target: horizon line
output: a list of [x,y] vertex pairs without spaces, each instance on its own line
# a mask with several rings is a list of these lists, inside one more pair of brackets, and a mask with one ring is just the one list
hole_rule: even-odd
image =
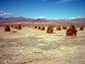
[[54,18],[51,18],[42,16],[38,17],[30,17],[18,16],[12,16],[10,17],[0,17],[1,18],[8,18],[15,17],[20,18],[18,17],[29,18],[40,19],[72,19],[81,18],[85,18],[85,17],[79,17],[81,16],[76,17],[64,18],[56,18],[58,17]]

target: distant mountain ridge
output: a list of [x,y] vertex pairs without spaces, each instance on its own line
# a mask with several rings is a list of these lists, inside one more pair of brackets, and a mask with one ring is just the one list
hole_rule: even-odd
[[85,26],[85,18],[81,18],[67,19],[54,19],[40,18],[32,18],[18,17],[10,17],[8,18],[0,18],[0,25],[6,25],[4,24],[14,25],[18,24],[27,25],[68,25],[72,24],[80,26],[83,26],[81,25]]
[[42,19],[38,18],[38,19],[31,18],[19,17],[11,17],[7,18],[0,18],[0,22],[20,22],[24,21],[28,22],[26,21],[35,22],[40,22],[47,21],[47,19]]
[[21,21],[28,22],[46,22],[51,21],[56,22],[54,21],[61,22],[70,22],[68,21],[73,22],[85,22],[85,18],[80,18],[68,19],[52,19],[40,18],[34,19],[36,18],[31,18],[19,17],[11,17],[7,18],[0,18],[0,22],[23,22]]

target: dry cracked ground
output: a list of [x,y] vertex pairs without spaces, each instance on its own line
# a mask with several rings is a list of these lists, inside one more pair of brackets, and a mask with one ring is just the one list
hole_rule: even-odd
[[65,35],[66,31],[64,30],[60,31],[56,30],[54,32],[56,33],[52,34],[47,34],[46,31],[43,31],[31,28],[25,27],[21,30],[12,29],[12,31],[10,32],[4,32],[4,28],[1,27],[0,30],[0,64],[85,64],[85,30],[83,31],[78,31],[78,33],[77,37],[66,37]]

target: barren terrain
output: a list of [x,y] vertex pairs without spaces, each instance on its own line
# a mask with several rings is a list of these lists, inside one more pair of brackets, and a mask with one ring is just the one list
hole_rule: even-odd
[[47,34],[46,31],[43,31],[31,28],[25,27],[21,30],[12,29],[11,27],[12,31],[10,32],[4,32],[4,28],[2,27],[0,27],[0,64],[85,64],[85,28],[84,31],[78,31],[77,37],[66,37],[65,32],[66,34],[66,30],[60,30],[62,31],[54,30],[54,34]]

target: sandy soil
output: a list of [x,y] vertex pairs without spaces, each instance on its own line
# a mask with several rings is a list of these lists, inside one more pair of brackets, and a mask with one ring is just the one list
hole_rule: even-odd
[[25,27],[21,30],[12,29],[12,31],[10,32],[4,32],[4,30],[1,26],[0,28],[0,64],[85,64],[85,30],[83,31],[78,31],[78,33],[77,37],[66,37],[65,35],[66,31],[64,30],[59,31],[57,30],[54,31],[54,34],[47,34],[46,31],[43,31],[31,28]]

